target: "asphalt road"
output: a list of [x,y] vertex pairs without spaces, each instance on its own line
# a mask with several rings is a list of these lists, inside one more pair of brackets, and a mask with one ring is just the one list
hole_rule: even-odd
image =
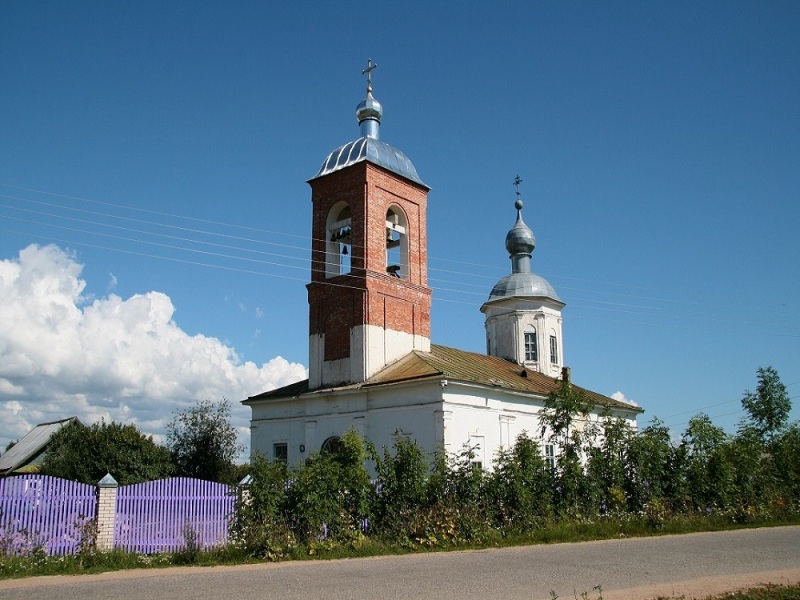
[[0,581],[0,600],[108,599],[155,600],[299,599],[318,598],[345,599],[379,599],[434,598],[445,600],[481,598],[550,600],[554,592],[559,598],[571,600],[586,591],[590,600],[600,597],[594,586],[601,586],[604,600],[685,596],[689,598],[760,583],[800,583],[800,526],[749,530],[540,546],[360,559],[202,568],[180,568],[128,571],[89,576],[47,577]]

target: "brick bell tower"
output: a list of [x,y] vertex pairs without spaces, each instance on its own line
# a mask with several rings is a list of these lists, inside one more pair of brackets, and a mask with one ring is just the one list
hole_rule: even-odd
[[412,163],[402,152],[378,139],[382,108],[372,95],[371,72],[377,66],[370,60],[362,73],[368,76],[366,97],[356,108],[361,137],[335,150],[328,156],[317,174],[308,182],[312,190],[312,258],[311,281],[307,286],[309,303],[309,389],[363,382],[386,366],[413,350],[429,351],[431,290],[427,285],[426,207],[428,187],[421,181]]

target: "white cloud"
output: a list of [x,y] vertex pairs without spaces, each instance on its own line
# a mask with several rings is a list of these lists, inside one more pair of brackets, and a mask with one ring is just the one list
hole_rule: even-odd
[[626,398],[624,394],[620,391],[617,391],[610,396],[611,398],[620,402],[626,403],[633,406],[639,406],[639,404],[633,400]]
[[117,277],[112,273],[110,273],[109,278],[109,282],[107,286],[107,292],[109,292],[117,288],[118,281]]
[[90,299],[83,295],[87,283],[80,278],[82,267],[71,254],[54,245],[45,246],[31,245],[20,252],[18,258],[0,261],[0,391],[0,446],[25,434],[33,425],[76,415],[87,424],[102,419],[136,424],[142,431],[161,439],[174,411],[193,405],[197,400],[226,398],[232,402],[234,426],[247,433],[250,410],[237,402],[243,398],[307,377],[305,367],[277,356],[261,366],[241,360],[233,348],[212,337],[186,334],[173,320],[174,307],[168,295],[154,291],[124,299],[116,295]]

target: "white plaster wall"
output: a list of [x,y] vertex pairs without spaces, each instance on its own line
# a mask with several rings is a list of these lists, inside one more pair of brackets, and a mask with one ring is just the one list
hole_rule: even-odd
[[445,433],[445,449],[451,453],[458,453],[468,444],[473,444],[474,440],[482,438],[484,445],[480,450],[476,457],[486,468],[490,468],[494,457],[501,448],[509,448],[523,431],[527,431],[529,437],[537,439],[541,425],[539,416],[544,404],[544,399],[534,399],[512,395],[502,391],[484,390],[478,387],[469,387],[450,384],[446,389],[444,410],[449,411],[452,416]]
[[[286,441],[289,451],[289,462],[293,463],[305,459],[313,452],[319,451],[326,438],[342,435],[350,429],[355,429],[379,448],[392,446],[395,432],[408,436],[422,447],[431,451],[441,443],[443,436],[441,425],[441,388],[437,382],[426,385],[385,386],[374,390],[367,389],[325,394],[308,394],[295,399],[265,401],[252,404],[251,439],[252,452],[259,451],[272,458],[273,443]],[[306,450],[300,451],[301,444]]]
[[333,361],[324,361],[324,336],[314,335],[309,336],[309,384],[311,389],[348,383],[362,382],[413,350],[430,351],[430,338],[404,332],[389,330],[373,325],[360,325],[353,328],[350,333],[350,357]]
[[304,456],[300,449],[300,445],[304,443],[304,419],[283,419],[282,420],[258,421],[251,422],[251,455],[260,454],[269,459],[273,459],[273,443],[287,443],[289,464],[302,460]]
[[[252,450],[261,452],[272,459],[273,443],[287,442],[290,463],[295,463],[320,450],[324,441],[331,436],[340,436],[352,428],[379,447],[392,447],[395,433],[407,436],[431,454],[440,447],[451,453],[458,453],[468,444],[482,443],[476,458],[489,470],[498,449],[510,447],[523,430],[533,439],[539,439],[541,423],[539,418],[546,398],[534,398],[503,390],[451,382],[428,381],[415,384],[402,384],[316,395],[308,394],[293,400],[266,401],[252,405],[251,438]],[[616,411],[616,416],[623,416],[632,427],[636,426],[635,414]],[[595,421],[600,418],[600,410],[590,416]]]
[[[554,377],[559,377],[564,363],[562,320],[560,307],[540,301],[513,299],[484,305],[483,309],[486,315],[485,325],[487,338],[487,348],[490,354],[523,364],[532,369]],[[538,361],[525,361],[524,333],[528,325],[535,327],[536,331],[538,354]],[[558,349],[557,362],[551,363],[549,338],[551,331],[555,333]]]
[[[503,390],[493,390],[461,384],[449,384],[445,389],[443,409],[449,416],[444,436],[444,445],[447,452],[456,454],[465,448],[465,444],[474,445],[474,440],[479,439],[483,441],[483,446],[475,457],[487,468],[491,469],[491,464],[500,448],[508,449],[522,432],[527,432],[528,437],[539,441],[542,448],[546,442],[541,437],[541,413],[544,408],[545,397],[537,399],[516,394]],[[634,413],[617,410],[612,412],[610,416],[623,418],[630,428],[636,429],[636,418]],[[597,423],[602,417],[603,409],[599,407],[591,412],[588,419]]]
[[377,373],[385,367],[406,355],[413,350],[430,351],[430,340],[426,337],[380,327],[372,325],[362,325],[353,329],[353,347],[367,348],[365,371],[362,379],[356,379],[352,381],[363,381]]

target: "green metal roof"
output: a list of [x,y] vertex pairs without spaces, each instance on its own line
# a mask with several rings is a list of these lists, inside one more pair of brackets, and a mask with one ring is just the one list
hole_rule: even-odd
[[[307,393],[353,390],[406,382],[445,379],[455,382],[469,383],[540,396],[545,396],[557,392],[562,381],[528,369],[523,366],[504,359],[432,344],[430,352],[413,351],[362,383],[310,391],[306,380],[248,398],[245,402],[292,397]],[[574,385],[577,390],[583,391],[591,402],[600,405],[642,412],[640,407],[615,400],[599,393]]]

